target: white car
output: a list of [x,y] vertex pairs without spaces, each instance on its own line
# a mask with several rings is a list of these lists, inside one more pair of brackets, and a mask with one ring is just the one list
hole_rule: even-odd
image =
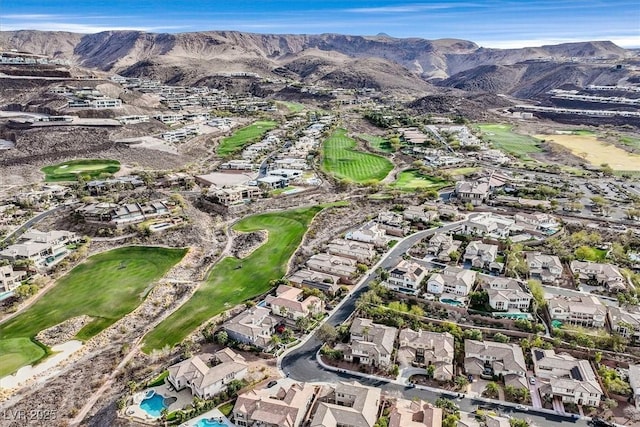
[[532,376],[532,377],[529,378],[529,382],[531,385],[535,385],[536,383],[536,378]]
[[528,407],[524,405],[520,405],[522,404],[518,405],[514,408],[520,411],[526,411],[524,412],[528,411]]

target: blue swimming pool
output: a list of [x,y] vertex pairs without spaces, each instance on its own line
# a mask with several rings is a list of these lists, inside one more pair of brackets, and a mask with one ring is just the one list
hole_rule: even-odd
[[161,411],[167,407],[164,403],[164,398],[161,394],[154,394],[150,397],[145,398],[140,404],[140,408],[147,412],[151,416],[157,418],[161,416]]
[[465,305],[461,302],[453,299],[444,298],[440,300],[440,302],[451,305],[456,306],[461,306]]
[[193,427],[226,427],[226,424],[223,422],[219,422],[217,419],[214,418],[210,419],[202,419],[198,421],[198,423]]

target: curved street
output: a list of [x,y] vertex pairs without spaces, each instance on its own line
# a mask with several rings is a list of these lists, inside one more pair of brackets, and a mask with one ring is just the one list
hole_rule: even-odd
[[[293,349],[282,357],[280,365],[285,375],[296,380],[306,382],[320,382],[357,381],[362,384],[379,388],[384,392],[391,396],[403,397],[410,400],[415,397],[434,402],[438,397],[452,398],[452,393],[434,391],[418,387],[413,388],[408,386],[389,381],[364,378],[349,373],[335,372],[323,369],[316,360],[316,354],[323,343],[313,334],[301,345]],[[447,231],[459,226],[460,222],[455,222],[441,227],[418,232],[404,239],[397,244],[372,268],[358,285],[334,310],[325,321],[332,326],[337,326],[345,322],[355,310],[356,301],[368,288],[370,284],[376,277],[376,268],[387,268],[396,264],[408,250],[412,246],[422,239],[438,232]],[[493,407],[501,413],[515,412],[514,416],[527,419],[537,426],[568,425],[586,427],[587,421],[531,410],[527,412],[517,411],[508,404],[504,405],[487,403],[483,400],[471,398],[457,399],[457,403],[463,412],[473,412],[478,405]]]

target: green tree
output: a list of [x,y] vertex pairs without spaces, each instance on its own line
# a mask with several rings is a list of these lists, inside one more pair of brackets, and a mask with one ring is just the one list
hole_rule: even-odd
[[436,370],[435,365],[431,364],[427,366],[426,370],[426,374],[427,378],[431,379],[434,377],[435,371]]
[[444,415],[450,415],[454,414],[455,415],[459,414],[459,407],[453,400],[445,398],[440,397],[435,401],[434,405],[439,408],[443,410]]
[[442,423],[442,427],[457,427],[458,423],[460,419],[459,415],[451,414],[443,418]]
[[594,249],[589,246],[584,245],[577,248],[574,252],[576,259],[581,260],[595,261],[597,258],[596,251],[595,253]]
[[215,339],[217,343],[223,346],[226,346],[229,341],[228,333],[224,330],[220,330],[215,336]]
[[542,286],[541,282],[532,279],[527,282],[531,293],[538,308],[542,308],[546,306],[546,301],[544,297],[544,290]]
[[494,399],[499,397],[499,387],[497,383],[495,382],[488,382],[486,386],[484,391],[485,395],[489,398],[494,398]]
[[404,302],[398,301],[393,301],[388,304],[388,308],[391,310],[401,312],[406,314],[409,310],[408,306]]
[[454,383],[457,389],[460,390],[464,389],[469,383],[469,382],[466,376],[462,375],[459,375],[454,378]]
[[510,418],[509,421],[511,427],[529,427],[529,423],[526,420],[517,418]]
[[301,331],[306,332],[309,327],[311,323],[311,321],[308,317],[304,316],[302,316],[296,319],[296,328]]
[[482,291],[472,292],[469,295],[469,304],[470,308],[481,311],[487,311],[491,309],[489,302],[489,296],[487,291],[481,290]]
[[497,333],[493,336],[493,340],[500,343],[506,343],[510,341],[510,339],[508,336],[501,333]]
[[483,332],[477,329],[466,329],[463,334],[465,339],[469,339],[478,341],[482,341],[483,339]]
[[325,322],[317,331],[317,336],[321,341],[329,343],[334,343],[338,337],[338,333],[335,327]]

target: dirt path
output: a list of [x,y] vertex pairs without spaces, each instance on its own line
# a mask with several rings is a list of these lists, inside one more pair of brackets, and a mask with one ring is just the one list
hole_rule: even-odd
[[79,426],[88,413],[93,407],[106,390],[110,388],[118,373],[135,355],[139,350],[142,337],[139,337],[136,341],[132,349],[122,360],[111,373],[108,378],[99,389],[94,392],[87,400],[74,419],[70,420],[69,426]]

